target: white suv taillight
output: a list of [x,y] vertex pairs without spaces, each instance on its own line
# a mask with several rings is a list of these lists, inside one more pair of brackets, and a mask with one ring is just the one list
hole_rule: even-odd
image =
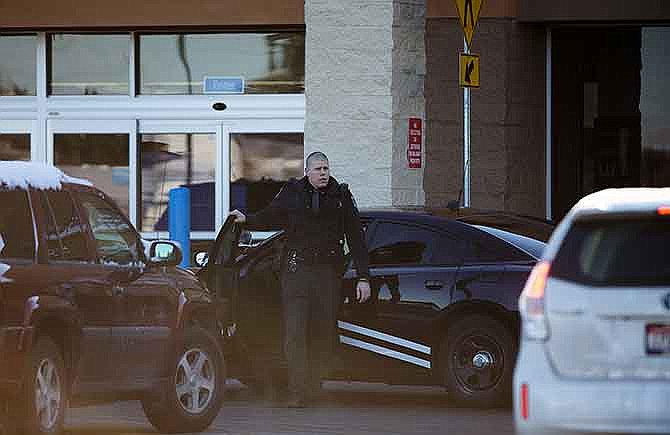
[[533,269],[530,274],[519,300],[519,309],[522,320],[522,331],[525,338],[532,340],[539,340],[543,341],[549,338],[549,328],[547,322],[545,311],[545,289],[550,270],[550,263],[545,261],[540,261]]

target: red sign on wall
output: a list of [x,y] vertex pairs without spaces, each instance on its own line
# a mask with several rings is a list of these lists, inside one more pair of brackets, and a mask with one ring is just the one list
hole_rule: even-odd
[[418,169],[422,167],[422,154],[421,150],[422,144],[422,119],[410,117],[409,120],[408,147],[407,153],[408,163],[408,167],[411,169]]

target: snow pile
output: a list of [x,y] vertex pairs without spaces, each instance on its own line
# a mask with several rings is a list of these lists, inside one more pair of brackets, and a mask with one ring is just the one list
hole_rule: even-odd
[[0,184],[12,189],[17,188],[25,189],[29,187],[36,189],[50,189],[59,190],[63,182],[68,183],[81,184],[90,186],[92,185],[89,181],[68,176],[59,169],[53,166],[41,163],[34,162],[12,161],[0,161]]

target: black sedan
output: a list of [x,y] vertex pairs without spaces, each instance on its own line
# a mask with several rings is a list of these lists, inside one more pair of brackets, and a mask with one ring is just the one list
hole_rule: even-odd
[[[344,267],[342,305],[339,318],[339,348],[330,375],[330,379],[446,386],[452,401],[469,406],[493,406],[509,401],[519,332],[518,298],[532,267],[540,256],[553,226],[545,221],[497,212],[470,213],[465,216],[445,217],[436,212],[398,211],[362,211],[361,215],[369,248],[372,296],[367,303],[359,304],[354,301],[354,275],[350,264]],[[281,232],[254,246],[239,241],[247,235],[229,217],[205,259],[201,252],[200,260],[207,265],[198,273],[211,289],[228,302],[229,339],[226,345],[231,375],[253,386],[281,381],[285,376],[285,361],[282,355],[282,324],[279,272],[283,238]]]

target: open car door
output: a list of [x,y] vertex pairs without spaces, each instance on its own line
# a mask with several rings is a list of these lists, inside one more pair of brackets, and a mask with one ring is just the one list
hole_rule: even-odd
[[240,254],[239,241],[242,230],[240,225],[236,223],[234,217],[229,216],[220,230],[214,243],[208,253],[205,266],[198,273],[198,277],[206,283],[208,288],[216,295],[217,300],[220,304],[220,318],[227,327],[235,324],[235,306],[239,288],[239,271],[236,265],[236,259]]

